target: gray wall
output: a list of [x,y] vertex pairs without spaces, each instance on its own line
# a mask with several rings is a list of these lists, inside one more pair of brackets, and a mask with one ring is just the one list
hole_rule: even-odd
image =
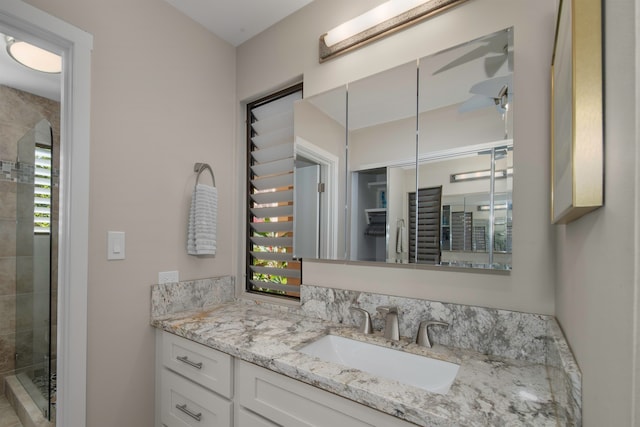
[[[303,274],[306,283],[377,292],[557,315],[583,372],[584,422],[586,426],[631,425],[634,411],[639,422],[640,370],[632,368],[640,365],[638,310],[638,264],[640,241],[638,234],[638,151],[636,85],[636,18],[638,2],[605,0],[606,80],[606,206],[567,226],[551,226],[549,219],[549,68],[556,0],[532,2],[521,1],[479,0],[467,3],[449,13],[324,64],[317,64],[317,37],[325,31],[373,6],[371,2],[327,0],[313,4],[238,48],[238,94],[240,102],[284,84],[295,76],[304,74],[306,95],[317,93],[337,85],[405,62],[416,54],[416,46],[433,51],[515,24],[515,82],[517,96],[514,124],[514,270],[508,278],[465,273],[416,272],[397,269],[333,265],[329,270],[321,263],[305,262]],[[278,55],[272,55],[276,45]]]
[[[237,51],[237,89],[239,101],[249,100],[285,84],[303,74],[306,97],[383,70],[514,25],[515,63],[514,91],[517,95],[514,112],[514,170],[513,271],[508,275],[430,271],[386,267],[380,268],[333,264],[329,270],[323,263],[305,262],[302,270],[305,283],[404,296],[554,315],[555,310],[554,279],[555,263],[552,227],[549,222],[549,69],[553,39],[555,12],[555,0],[528,1],[524,0],[474,0],[349,54],[318,64],[317,47],[319,35],[372,7],[372,2],[363,0],[353,1],[325,0],[315,2],[240,46]],[[242,147],[242,135],[239,133],[238,146]],[[237,191],[243,191],[240,183]]]
[[[178,270],[182,281],[233,274],[236,239],[232,232],[240,218],[233,209],[237,195],[235,188],[237,177],[235,164],[244,161],[234,157],[235,139],[235,49],[162,0],[26,0],[33,6],[93,35],[91,58],[90,131],[89,225],[87,295],[87,425],[92,427],[111,426],[152,426],[154,413],[154,330],[149,325],[150,285],[158,282],[158,272]],[[214,170],[218,190],[218,251],[215,258],[201,259],[188,255],[185,248],[188,209],[195,179],[194,162],[208,162]],[[126,260],[108,261],[106,237],[109,230],[126,232]],[[149,217],[149,207],[157,208]]]

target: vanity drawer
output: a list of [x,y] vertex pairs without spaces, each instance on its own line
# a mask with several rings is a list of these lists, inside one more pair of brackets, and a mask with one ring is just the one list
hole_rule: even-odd
[[279,425],[272,422],[250,411],[245,408],[238,405],[238,408],[235,419],[235,427],[279,427]]
[[232,398],[232,357],[226,354],[164,331],[161,336],[162,342],[162,362],[165,367],[174,371],[227,398]]
[[181,427],[194,426],[209,427],[232,426],[232,402],[227,400],[204,388],[166,369],[162,369],[161,378],[161,423],[168,427]]

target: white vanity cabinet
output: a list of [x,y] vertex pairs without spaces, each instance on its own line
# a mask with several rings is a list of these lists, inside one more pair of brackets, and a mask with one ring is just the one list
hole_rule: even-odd
[[345,427],[407,427],[415,425],[299,381],[233,357],[229,355],[158,329],[156,337],[156,427],[214,426],[219,427],[310,427],[314,426]]
[[233,358],[229,355],[166,332],[156,331],[156,426],[177,427],[197,426],[210,427],[233,427],[233,384],[232,380]]
[[235,427],[268,426],[341,427],[407,427],[415,425],[320,389],[244,361],[238,360],[236,364],[236,401],[241,409],[245,408],[273,422],[261,424],[257,423],[240,424]]

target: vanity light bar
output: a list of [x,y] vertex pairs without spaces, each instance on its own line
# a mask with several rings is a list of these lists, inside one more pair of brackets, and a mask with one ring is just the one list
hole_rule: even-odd
[[[474,180],[490,178],[491,174],[491,170],[484,170],[480,171],[476,171],[453,174],[450,175],[450,182],[455,183],[463,181],[467,181]],[[496,170],[494,175],[496,179],[500,179],[510,177],[512,177],[513,173],[513,168],[506,168],[508,169]]]
[[362,32],[387,20],[406,12],[411,9],[423,3],[425,0],[392,0],[384,3],[328,31],[324,37],[324,41],[328,47],[331,47],[339,42],[354,36]]
[[[509,208],[511,209],[510,204],[504,203],[505,204],[500,204],[494,205],[494,210],[505,210]],[[490,211],[490,205],[481,205],[477,206],[477,211]]]
[[344,53],[419,22],[438,13],[442,12],[467,0],[390,0],[330,30],[319,37],[319,61],[323,62],[331,58]]

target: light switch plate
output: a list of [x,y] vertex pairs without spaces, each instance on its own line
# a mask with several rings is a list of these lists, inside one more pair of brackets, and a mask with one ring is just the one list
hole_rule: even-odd
[[177,271],[168,271],[164,272],[159,272],[158,279],[158,284],[177,283],[179,282],[179,272]]
[[125,232],[117,231],[108,231],[108,237],[107,260],[120,260],[125,259]]

